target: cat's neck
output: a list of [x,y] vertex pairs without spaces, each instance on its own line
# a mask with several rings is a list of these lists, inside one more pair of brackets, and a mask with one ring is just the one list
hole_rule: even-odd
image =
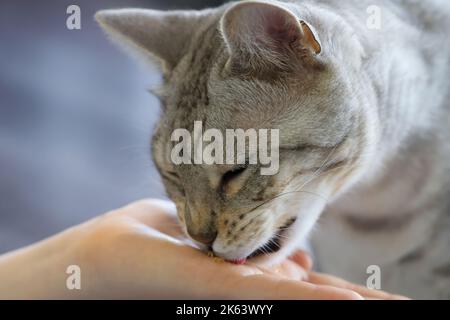
[[[448,136],[448,127],[450,123],[450,113],[448,105],[449,91],[448,79],[450,60],[450,48],[442,27],[447,26],[446,30],[450,30],[450,5],[445,8],[434,0],[431,0],[425,4],[418,3],[413,6],[401,2],[364,0],[340,2],[329,0],[318,0],[313,2],[292,2],[284,4],[301,19],[312,22],[320,35],[324,35],[322,42],[334,50],[330,54],[345,70],[354,92],[358,93],[361,103],[374,121],[374,125],[377,160],[380,169],[395,161],[407,148],[425,136]],[[366,9],[374,5],[381,10],[378,29],[370,14],[375,13]],[[420,153],[422,148],[414,148]],[[377,170],[373,168],[373,177]]]
[[[307,4],[310,14],[321,20],[323,25],[329,28],[328,33],[337,38],[325,40],[339,42],[348,42],[350,46],[354,46],[356,41],[349,42],[348,35],[342,32],[346,39],[337,37],[336,29],[350,27],[361,48],[355,48],[356,52],[362,48],[363,59],[360,71],[355,73],[352,79],[356,89],[360,85],[360,90],[373,93],[372,103],[378,114],[381,145],[387,156],[397,153],[402,146],[409,143],[419,134],[435,133],[448,127],[449,112],[445,102],[449,96],[448,78],[450,61],[450,46],[442,29],[443,21],[450,20],[450,6],[446,10],[442,10],[442,4],[435,6],[433,0],[425,5],[411,6],[407,4],[381,0],[375,2],[380,10],[380,26],[374,25],[371,15],[375,13],[366,9],[374,5],[374,0],[350,1],[344,5],[335,1],[323,0]],[[298,12],[305,9],[300,5],[296,5]],[[342,44],[343,51],[348,49]],[[346,59],[338,56],[345,63]]]

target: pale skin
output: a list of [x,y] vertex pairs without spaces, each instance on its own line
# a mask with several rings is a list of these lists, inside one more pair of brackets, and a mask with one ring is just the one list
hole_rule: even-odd
[[[269,269],[260,267],[249,262],[245,265],[235,265],[209,257],[204,253],[190,246],[180,235],[170,204],[159,200],[142,200],[100,216],[33,245],[0,256],[0,299],[114,299],[119,298],[150,299],[177,298],[200,299],[204,298],[213,299],[401,299],[402,297],[354,285],[343,280],[311,271],[312,263],[308,255],[301,250],[280,265]],[[68,290],[66,286],[67,277],[66,270],[69,265],[78,265],[81,269],[81,290]]]

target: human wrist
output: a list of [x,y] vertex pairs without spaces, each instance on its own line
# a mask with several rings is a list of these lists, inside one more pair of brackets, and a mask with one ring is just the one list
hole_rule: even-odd
[[77,228],[72,228],[50,238],[44,240],[32,245],[14,251],[1,256],[0,261],[0,298],[9,299],[57,299],[66,298],[70,296],[81,298],[83,294],[81,290],[76,292],[71,292],[67,285],[67,278],[70,276],[66,272],[69,266],[76,264],[76,257],[73,243],[76,238]]

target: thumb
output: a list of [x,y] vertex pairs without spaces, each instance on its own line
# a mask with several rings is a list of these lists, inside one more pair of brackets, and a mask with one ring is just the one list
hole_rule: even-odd
[[285,279],[274,276],[262,274],[242,276],[231,279],[215,290],[221,298],[230,299],[269,299],[276,300],[280,299],[297,300],[359,300],[363,298],[360,295],[353,291],[347,289],[337,288],[325,285],[317,285],[301,281]]
[[289,259],[294,262],[301,266],[301,267],[307,271],[311,271],[313,266],[313,261],[309,254],[305,251],[303,250],[299,250],[295,252]]

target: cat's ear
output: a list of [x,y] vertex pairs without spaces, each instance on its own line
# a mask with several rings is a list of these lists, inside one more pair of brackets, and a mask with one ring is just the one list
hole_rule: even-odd
[[285,64],[287,59],[294,58],[293,55],[319,55],[322,49],[318,38],[307,23],[298,19],[293,13],[286,9],[275,4],[257,1],[249,1],[236,4],[226,11],[221,20],[221,31],[232,57],[241,55],[243,59],[250,59],[263,60],[277,64]]
[[146,9],[112,9],[110,10],[103,10],[96,13],[95,18],[110,37],[124,47],[141,56],[148,57],[159,62],[166,71],[170,71],[177,64],[179,60],[186,52],[192,34],[199,23],[200,11],[162,11]]

